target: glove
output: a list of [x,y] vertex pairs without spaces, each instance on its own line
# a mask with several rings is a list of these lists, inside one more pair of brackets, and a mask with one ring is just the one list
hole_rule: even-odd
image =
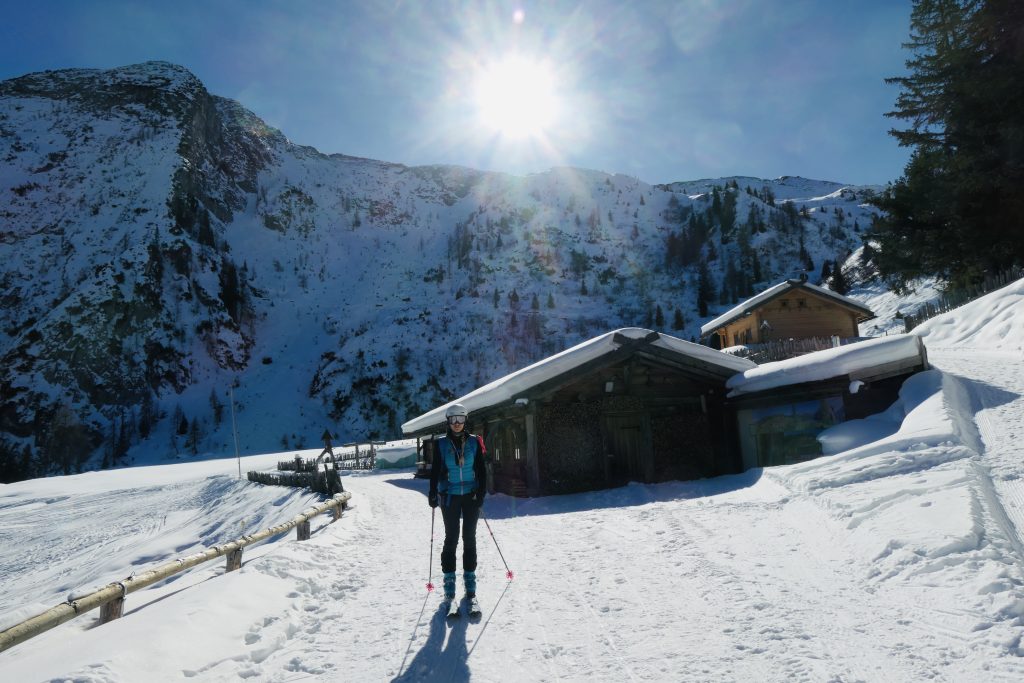
[[482,505],[484,500],[485,495],[485,491],[483,489],[479,489],[474,492],[473,498],[474,502],[479,509]]
[[431,508],[436,508],[438,505],[438,495],[436,491],[428,492],[428,503]]

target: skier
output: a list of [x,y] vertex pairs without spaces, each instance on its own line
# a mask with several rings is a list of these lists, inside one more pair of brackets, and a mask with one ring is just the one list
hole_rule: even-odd
[[431,508],[441,506],[445,532],[445,538],[441,555],[444,597],[449,603],[449,616],[457,616],[458,609],[455,603],[456,577],[456,551],[461,527],[463,542],[463,576],[466,598],[469,602],[471,616],[479,614],[479,606],[476,600],[476,569],[477,565],[476,528],[486,490],[485,450],[482,438],[468,433],[466,427],[468,412],[462,404],[453,404],[446,410],[447,430],[446,436],[437,441],[432,466],[428,502]]

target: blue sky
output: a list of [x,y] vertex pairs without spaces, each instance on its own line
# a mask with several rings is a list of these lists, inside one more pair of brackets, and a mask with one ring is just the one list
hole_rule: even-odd
[[[157,59],[181,64],[195,73],[212,93],[237,100],[295,142],[321,150],[414,165],[442,163],[521,174],[567,165],[631,175],[651,184],[732,175],[771,177],[793,175],[858,184],[887,182],[900,176],[909,154],[886,133],[897,121],[882,116],[892,108],[899,91],[882,80],[905,72],[910,0],[679,0],[675,2],[589,0],[576,2],[336,1],[181,0],[170,2],[0,0],[0,80],[47,69],[112,67]],[[512,55],[544,69],[558,114],[530,135],[512,138],[481,115],[476,83],[494,75],[491,66]],[[540,105],[520,101],[513,118],[529,117]]]

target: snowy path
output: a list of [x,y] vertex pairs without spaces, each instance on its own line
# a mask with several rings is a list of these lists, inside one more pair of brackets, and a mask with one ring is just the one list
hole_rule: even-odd
[[[358,502],[339,525],[328,527],[312,542],[262,560],[250,569],[293,581],[290,609],[265,624],[251,624],[245,636],[250,656],[216,661],[199,668],[204,674],[227,677],[259,674],[262,680],[288,680],[297,670],[319,675],[341,675],[353,665],[364,680],[598,680],[910,680],[923,671],[889,633],[880,638],[879,628],[897,629],[905,608],[866,592],[867,583],[849,568],[852,557],[842,548],[840,527],[812,504],[788,502],[779,486],[740,477],[714,483],[714,498],[706,497],[699,484],[630,488],[553,500],[520,501],[494,496],[488,504],[491,525],[517,577],[507,585],[501,560],[481,525],[481,622],[445,625],[437,594],[426,596],[424,569],[429,550],[429,514],[422,491],[424,483],[390,474],[348,480]],[[360,653],[356,663],[336,659],[338,639],[347,639],[345,651]],[[759,558],[756,581],[749,575],[751,555]],[[727,517],[728,535],[718,528]]]
[[968,391],[980,441],[975,447],[982,455],[980,463],[989,473],[996,494],[1009,524],[1008,530],[1023,562],[1024,556],[1024,452],[1021,445],[1024,435],[1024,355],[1014,352],[996,352],[980,350],[929,348],[930,360],[935,367],[959,378]]
[[[776,477],[751,473],[701,482],[633,485],[617,490],[530,500],[491,496],[484,509],[516,577],[511,584],[484,524],[479,528],[482,619],[446,625],[437,593],[425,593],[431,517],[425,502],[425,483],[406,472],[345,477],[354,504],[339,523],[315,525],[312,540],[300,544],[290,535],[249,554],[241,571],[227,576],[219,566],[192,572],[179,582],[129,596],[126,618],[96,629],[92,617],[81,618],[0,655],[4,680],[45,680],[64,675],[79,681],[142,681],[156,656],[174,680],[559,681],[833,681],[981,680],[1010,680],[1024,672],[1015,662],[997,661],[970,632],[981,616],[967,608],[957,611],[944,601],[933,607],[926,587],[894,587],[875,578],[851,536],[849,520],[817,499],[791,494]],[[54,662],[47,651],[73,639],[68,657]],[[433,580],[438,583],[441,530],[438,523]]]

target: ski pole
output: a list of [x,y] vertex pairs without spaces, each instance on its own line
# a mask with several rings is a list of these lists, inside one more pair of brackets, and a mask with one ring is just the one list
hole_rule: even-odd
[[434,586],[431,579],[432,575],[432,557],[434,541],[434,527],[436,516],[436,508],[432,508],[431,533],[430,556],[430,562],[428,570],[428,580],[426,587],[428,593],[434,591]]
[[481,516],[484,520],[485,524],[492,539],[506,568],[506,576],[510,581],[514,579],[514,574],[509,568],[507,563],[504,558],[499,546],[487,519],[481,510]]

